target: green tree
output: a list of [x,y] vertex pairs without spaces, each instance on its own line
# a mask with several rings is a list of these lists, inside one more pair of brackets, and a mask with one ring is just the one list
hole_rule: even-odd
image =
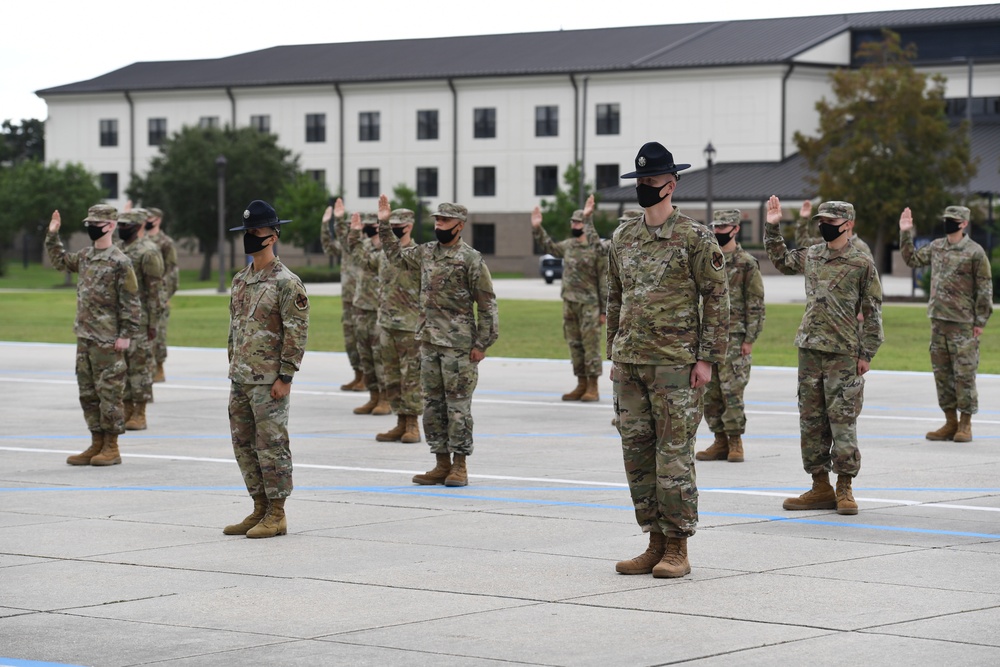
[[[569,232],[569,222],[574,211],[582,207],[579,203],[594,193],[591,185],[583,182],[580,162],[570,164],[565,170],[563,180],[567,189],[557,188],[553,201],[542,199],[540,206],[543,216],[542,227],[555,239],[565,238]],[[594,226],[601,237],[609,237],[617,224],[617,218],[600,210],[594,212]]]
[[21,125],[15,125],[8,118],[0,126],[0,167],[12,165],[31,160],[43,161],[44,157],[44,122],[37,119],[22,119]]
[[911,64],[917,53],[913,44],[902,47],[897,33],[884,29],[881,41],[862,44],[856,56],[863,64],[859,69],[843,69],[830,74],[835,101],[822,100],[815,105],[819,115],[819,137],[808,137],[796,132],[794,140],[815,175],[812,179],[823,199],[852,201],[857,213],[856,232],[871,241],[876,258],[885,257],[884,250],[898,235],[898,218],[904,207],[911,207],[915,220],[927,230],[947,204],[959,198],[958,193],[975,173],[975,165],[971,162],[968,135],[964,124],[952,128],[945,114],[943,76],[918,73]]
[[[167,139],[160,147],[160,154],[153,159],[145,177],[134,175],[126,192],[131,199],[147,206],[155,206],[164,210],[170,233],[175,236],[192,236],[198,239],[204,257],[200,277],[206,281],[211,275],[212,258],[217,251],[218,192],[216,159],[219,155],[226,157],[225,217],[227,229],[240,223],[240,215],[250,201],[261,199],[273,204],[284,188],[298,173],[297,159],[286,149],[279,146],[274,135],[260,132],[250,127],[233,129],[228,126],[224,129],[185,127]],[[232,242],[234,237],[227,232],[227,237]]]
[[318,243],[320,236],[320,223],[323,211],[329,203],[330,195],[326,185],[316,180],[306,173],[299,172],[293,179],[286,183],[273,203],[276,210],[282,219],[289,219],[294,221],[282,229],[281,243],[293,243],[302,247],[306,254],[307,265],[311,265],[310,253]]
[[[56,164],[46,165],[36,160],[27,160],[6,168],[0,168],[0,209],[4,212],[0,219],[0,248],[8,248],[16,235],[23,231],[31,237],[38,238],[43,235],[53,210],[59,210],[64,222],[64,235],[76,228],[82,230],[82,220],[86,217],[88,208],[102,200],[105,194],[99,186],[95,175],[87,171],[82,165],[73,163],[62,166]],[[0,262],[0,276],[4,267]]]

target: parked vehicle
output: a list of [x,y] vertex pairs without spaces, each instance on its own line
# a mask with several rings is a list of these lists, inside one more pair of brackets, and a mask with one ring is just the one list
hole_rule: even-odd
[[546,284],[552,284],[554,280],[562,278],[563,270],[563,260],[554,256],[549,254],[544,254],[540,259],[540,274],[545,280]]

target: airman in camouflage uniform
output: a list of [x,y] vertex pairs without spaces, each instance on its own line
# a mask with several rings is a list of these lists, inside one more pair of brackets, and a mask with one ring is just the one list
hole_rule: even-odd
[[434,214],[436,241],[402,249],[389,225],[390,207],[386,195],[379,197],[379,233],[387,260],[420,272],[420,319],[417,331],[421,357],[420,370],[424,405],[423,422],[427,442],[436,459],[436,468],[412,478],[414,483],[428,485],[465,486],[468,482],[466,457],[473,453],[473,422],[470,402],[478,380],[478,365],[498,336],[498,318],[495,294],[490,273],[481,255],[462,240],[461,233],[468,216],[466,207],[453,203],[440,203]]
[[[347,244],[348,254],[357,268],[353,306],[354,334],[365,384],[369,390],[370,396],[369,401],[353,410],[354,414],[386,415],[392,412],[386,399],[383,387],[383,377],[378,320],[379,305],[381,300],[381,283],[379,277],[379,257],[381,253],[381,242],[378,236],[377,219],[374,213],[355,214],[352,218]],[[361,236],[363,230],[365,238]]]
[[[826,243],[788,251],[779,229],[782,213],[779,199],[773,196],[768,200],[765,243],[769,259],[782,274],[804,274],[806,281],[806,309],[795,339],[799,351],[798,398],[800,417],[801,452],[805,471],[812,475],[813,487],[800,497],[785,499],[783,506],[786,510],[834,509],[840,514],[856,514],[859,508],[853,497],[852,480],[859,473],[861,457],[857,442],[856,421],[863,404],[864,375],[883,340],[881,313],[882,289],[872,259],[851,243],[850,233],[854,226],[855,212],[852,204],[840,201],[823,202],[814,218],[821,221],[821,232]],[[830,469],[838,475],[836,490],[829,484]],[[857,314],[864,315],[859,327]]]
[[574,374],[578,380],[576,388],[562,396],[562,401],[599,401],[598,379],[602,373],[600,342],[601,329],[606,320],[607,282],[607,255],[594,230],[590,235],[585,232],[585,219],[592,231],[593,196],[590,197],[585,208],[574,212],[571,219],[571,238],[558,242],[553,241],[542,226],[542,212],[536,205],[530,217],[535,241],[544,252],[564,260],[561,291],[563,301],[564,337],[569,347]]
[[153,379],[156,365],[153,347],[164,308],[165,294],[163,258],[160,249],[152,239],[144,234],[148,212],[142,208],[118,214],[118,234],[121,240],[121,248],[131,261],[138,282],[140,303],[140,333],[132,339],[125,356],[128,376],[124,396],[125,430],[143,430],[147,429],[146,404],[153,399]]
[[911,268],[931,266],[931,278],[928,314],[931,321],[930,353],[939,405],[945,414],[946,422],[942,427],[925,435],[928,440],[972,441],[971,416],[979,411],[976,378],[979,360],[979,338],[991,315],[993,294],[990,262],[983,248],[964,233],[969,224],[970,210],[963,206],[948,206],[943,214],[946,236],[933,241],[919,250],[915,250],[912,214],[908,208],[903,211],[900,221],[901,238],[900,246],[904,260]]
[[671,202],[680,172],[691,165],[674,163],[672,154],[659,143],[651,142],[641,146],[635,160],[635,170],[621,177],[637,179],[637,197],[645,213],[615,229],[609,261],[609,282],[607,348],[612,367],[615,410],[618,416],[625,468],[638,524],[649,535],[649,548],[638,557],[617,563],[616,570],[624,574],[652,573],[654,577],[682,577],[690,572],[686,541],[696,531],[698,495],[693,457],[696,432],[701,419],[703,389],[710,379],[713,364],[725,362],[729,323],[729,306],[724,258],[713,234],[702,224],[682,214]]
[[[346,249],[349,230],[342,198],[337,198],[333,206],[326,209],[322,218],[321,233],[321,243],[325,254],[338,259],[340,267],[342,315],[341,320],[345,349],[349,362],[354,373],[354,378],[340,387],[342,391],[366,391],[354,330],[353,302],[355,293],[357,266]],[[331,231],[331,219],[335,230]]]
[[173,239],[162,230],[163,211],[159,208],[151,207],[145,210],[149,213],[145,225],[146,236],[152,240],[160,251],[164,267],[163,287],[164,291],[164,303],[161,316],[157,324],[157,333],[150,361],[151,365],[155,364],[153,382],[165,382],[165,376],[163,366],[167,356],[167,333],[170,315],[170,300],[179,288],[179,268],[177,258],[176,245]]
[[79,272],[77,291],[77,309],[74,331],[77,338],[76,369],[80,401],[87,426],[91,433],[91,446],[83,452],[67,458],[67,464],[105,466],[121,463],[117,437],[126,430],[122,399],[126,381],[125,352],[134,338],[140,333],[140,306],[137,280],[130,260],[121,250],[113,245],[112,237],[117,221],[117,210],[109,205],[101,204],[90,207],[84,222],[94,245],[73,253],[66,251],[58,235],[62,216],[54,210],[48,229],[45,244],[51,263],[59,272]]
[[[812,202],[806,199],[800,208],[800,213],[796,225],[794,238],[796,247],[800,249],[825,242],[819,232],[819,227],[811,218]],[[852,234],[850,240],[853,245],[867,255],[874,259],[873,253],[867,243],[856,234]]]
[[264,201],[256,200],[249,204],[243,215],[243,223],[229,231],[244,231],[244,251],[254,261],[235,275],[232,283],[230,310],[231,320],[228,343],[230,390],[229,415],[234,453],[249,493],[254,501],[254,511],[241,522],[224,528],[224,534],[261,538],[286,534],[285,500],[292,493],[292,461],[287,427],[289,412],[291,383],[304,355],[309,324],[309,301],[300,279],[282,264],[273,251],[282,225],[292,221],[279,219],[273,208]]
[[695,455],[697,460],[727,460],[731,462],[742,462],[744,458],[742,438],[746,425],[744,394],[752,365],[752,346],[762,331],[765,315],[763,282],[757,260],[740,246],[736,239],[740,229],[741,211],[734,209],[714,211],[712,227],[725,258],[730,307],[729,341],[726,361],[715,366],[711,380],[706,387],[704,407],[705,419],[715,436],[713,444]]

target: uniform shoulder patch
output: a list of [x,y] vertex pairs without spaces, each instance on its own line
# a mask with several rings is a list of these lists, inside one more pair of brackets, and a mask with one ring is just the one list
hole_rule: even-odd
[[126,272],[124,286],[127,292],[134,294],[138,292],[138,281],[135,273],[130,265],[126,267]]
[[714,269],[718,271],[723,269],[725,265],[725,261],[724,256],[721,252],[713,251],[712,254],[711,263]]
[[300,294],[295,298],[294,304],[298,310],[305,310],[308,306],[308,297],[304,294]]

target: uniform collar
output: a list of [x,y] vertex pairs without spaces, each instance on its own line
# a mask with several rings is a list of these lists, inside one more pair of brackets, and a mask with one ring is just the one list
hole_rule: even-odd
[[674,205],[672,214],[667,219],[664,224],[652,231],[645,223],[645,213],[642,219],[643,233],[648,235],[649,240],[666,240],[671,238],[676,223],[679,219],[681,214],[679,208]]
[[247,273],[246,282],[251,284],[265,281],[275,274],[280,266],[280,261],[276,255],[274,260],[267,266],[262,269],[258,272],[254,272],[252,262],[247,268]]

